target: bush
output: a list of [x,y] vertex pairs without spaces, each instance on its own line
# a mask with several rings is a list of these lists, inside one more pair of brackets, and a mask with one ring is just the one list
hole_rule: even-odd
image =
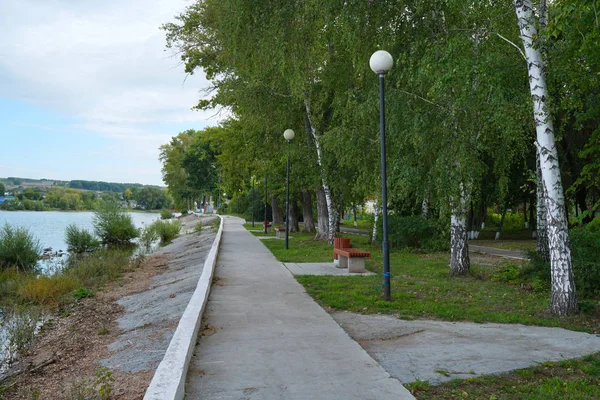
[[38,261],[38,257],[41,252],[41,246],[39,240],[35,238],[27,229],[21,228],[14,228],[7,223],[0,231],[0,269],[11,267],[15,267],[22,271],[31,271],[35,270]]
[[169,242],[177,236],[180,230],[181,225],[180,221],[168,221],[158,220],[153,223],[150,226],[156,233],[163,243]]
[[168,210],[165,209],[161,211],[161,219],[165,220],[167,219],[171,219],[173,218],[173,214]]
[[67,226],[65,233],[65,242],[67,243],[69,251],[78,254],[82,253],[91,252],[98,249],[100,242],[94,237],[92,233],[85,229],[79,229],[75,224],[71,224]]
[[[441,251],[448,250],[449,246],[449,238],[446,229],[436,220],[425,219],[419,216],[414,216],[406,217],[392,214],[388,216],[388,236],[389,246],[393,248],[404,249],[404,248],[419,249],[427,251]],[[378,222],[378,240],[381,241],[382,229],[382,219],[380,218]]]
[[152,243],[158,239],[158,234],[155,229],[152,225],[148,225],[141,229],[140,236],[140,243],[146,247],[147,248],[149,248],[152,244]]
[[113,203],[105,203],[102,208],[94,214],[93,221],[96,235],[100,238],[101,242],[105,244],[129,244],[131,241],[139,236],[139,230],[135,227],[129,214],[118,209],[117,205]]

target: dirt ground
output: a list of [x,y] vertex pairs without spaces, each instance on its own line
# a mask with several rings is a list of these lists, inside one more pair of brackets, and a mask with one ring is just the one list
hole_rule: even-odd
[[[32,399],[47,400],[100,399],[99,393],[110,395],[101,398],[130,400],[142,398],[154,373],[154,369],[131,372],[117,368],[106,368],[99,362],[113,356],[116,352],[111,349],[111,344],[119,341],[126,333],[119,325],[119,321],[127,312],[126,307],[119,304],[121,300],[149,290],[156,285],[154,277],[167,271],[178,254],[164,249],[146,257],[143,263],[133,271],[126,273],[120,282],[109,286],[92,297],[83,299],[67,306],[45,325],[36,340],[11,368],[12,378],[3,383],[5,390],[0,396],[2,400]],[[199,222],[188,218],[183,219],[182,238],[194,236],[185,234],[193,231],[194,225]],[[109,393],[102,389],[110,388]],[[211,223],[205,219],[204,224]]]

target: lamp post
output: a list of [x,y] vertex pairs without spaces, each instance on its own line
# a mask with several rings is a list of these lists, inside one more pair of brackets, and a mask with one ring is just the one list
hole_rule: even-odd
[[288,129],[284,131],[284,137],[287,141],[288,145],[287,158],[287,167],[286,190],[286,214],[285,237],[285,249],[287,250],[289,247],[289,191],[290,169],[290,161],[289,146],[291,142],[295,135],[294,131],[292,129]]
[[371,69],[379,76],[380,112],[380,134],[381,156],[381,170],[382,192],[382,214],[383,236],[382,246],[383,254],[383,278],[384,298],[387,302],[391,300],[390,277],[389,252],[388,241],[387,189],[386,170],[385,122],[384,81],[385,74],[393,67],[393,58],[389,53],[383,50],[379,50],[372,54],[369,63]]

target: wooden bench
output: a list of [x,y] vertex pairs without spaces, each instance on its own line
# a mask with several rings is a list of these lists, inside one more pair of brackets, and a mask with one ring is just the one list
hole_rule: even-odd
[[351,248],[334,248],[334,254],[337,254],[339,257],[339,268],[348,268],[348,273],[362,273],[366,272],[365,263],[365,257],[371,257],[371,253],[366,252],[359,250]]
[[276,235],[276,237],[281,239],[285,238],[285,228],[281,227],[277,228],[274,228]]

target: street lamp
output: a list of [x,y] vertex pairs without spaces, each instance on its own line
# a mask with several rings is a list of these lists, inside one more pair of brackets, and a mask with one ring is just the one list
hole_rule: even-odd
[[287,159],[287,168],[286,191],[286,215],[285,238],[285,249],[287,250],[289,247],[288,240],[289,242],[289,191],[290,169],[290,161],[289,146],[291,142],[295,135],[294,130],[290,129],[285,130],[283,135],[286,140],[288,144]]
[[389,53],[383,50],[379,50],[372,54],[369,63],[371,69],[379,76],[380,112],[380,134],[381,156],[381,170],[382,192],[382,213],[383,235],[382,247],[383,253],[383,278],[384,298],[387,302],[391,300],[390,279],[389,250],[388,242],[387,199],[386,161],[385,130],[385,125],[384,78],[385,74],[393,67],[393,58]]

